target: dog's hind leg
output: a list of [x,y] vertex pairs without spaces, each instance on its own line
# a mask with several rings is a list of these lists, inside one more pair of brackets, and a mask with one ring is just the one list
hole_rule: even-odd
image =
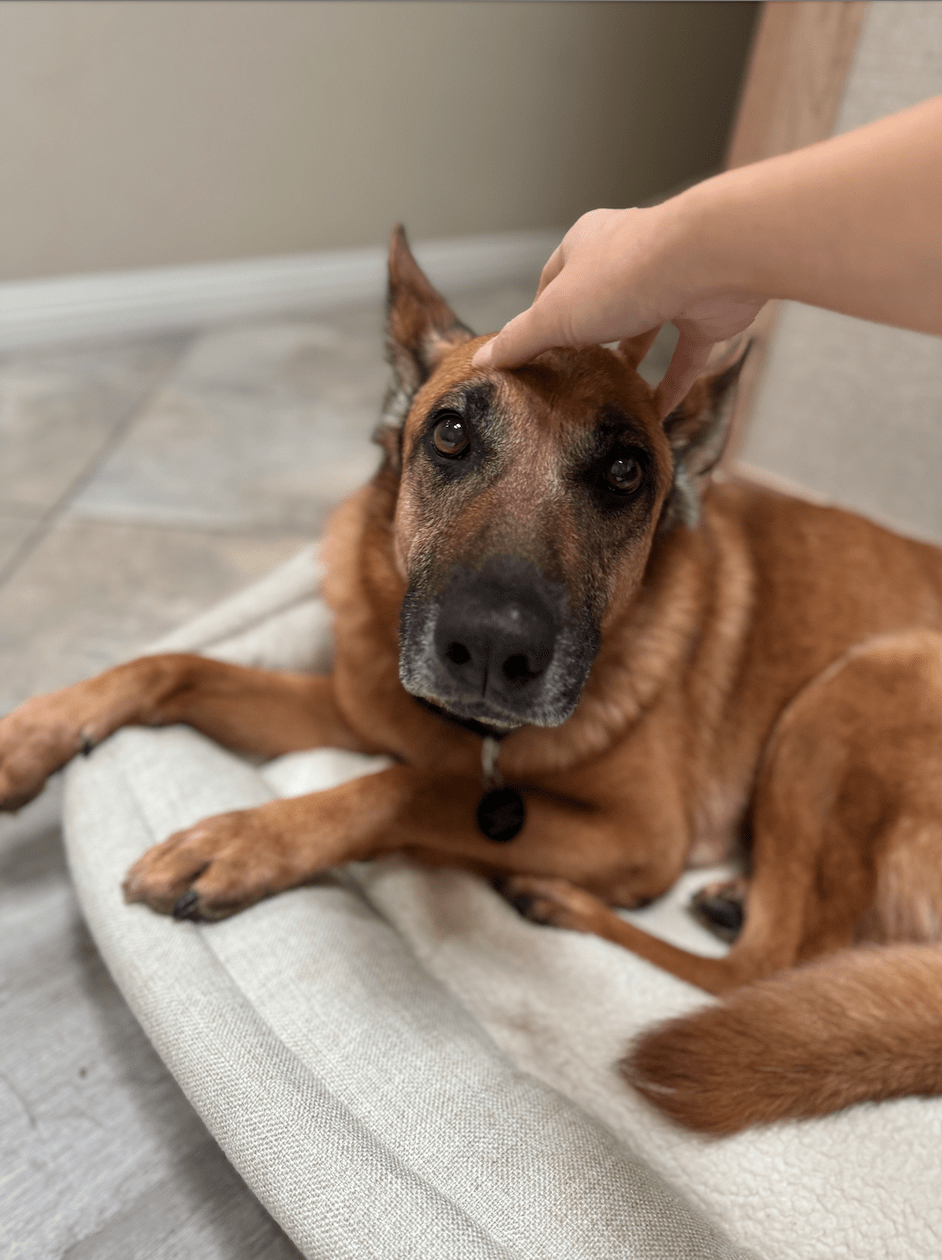
[[[817,776],[807,775],[796,787],[823,812],[823,837],[805,898],[799,960],[816,960],[741,989],[719,1004],[655,1029],[639,1039],[623,1064],[626,1076],[649,1100],[677,1120],[705,1132],[726,1133],[778,1119],[826,1114],[857,1102],[915,1094],[942,1094],[942,875],[942,636],[915,633],[872,641],[849,653],[787,715],[782,746],[805,742],[815,756]],[[754,913],[754,889],[750,893],[749,920]]]
[[139,658],[63,690],[29,700],[0,721],[0,809],[17,809],[38,794],[48,776],[81,751],[86,753],[124,724],[157,726],[185,722],[223,744],[244,751],[269,756],[305,748],[327,745],[362,751],[376,751],[351,729],[337,706],[330,677],[250,669],[189,654],[167,654]]
[[942,950],[938,946],[898,945],[847,949],[736,991],[719,1005],[676,1019],[640,1037],[620,1066],[628,1082],[660,1110],[683,1125],[714,1136],[736,1133],[754,1124],[825,1115],[860,1102],[913,1095],[942,1095]]
[[738,877],[732,880],[711,883],[698,890],[692,897],[690,903],[691,913],[710,931],[727,942],[733,942],[740,933],[744,920],[749,881],[744,877]]
[[536,922],[602,936],[707,992],[720,994],[794,964],[797,960],[804,935],[805,907],[822,837],[822,818],[813,793],[805,795],[794,786],[807,777],[814,750],[804,739],[783,739],[771,752],[758,794],[753,829],[755,837],[753,872],[746,902],[744,924],[727,956],[719,958],[701,956],[652,936],[621,917],[602,900],[561,880],[515,875],[503,882],[501,891],[524,916]]
[[504,893],[526,916],[543,923],[597,934],[616,942],[691,983],[717,995],[768,976],[798,962],[853,944],[864,932],[878,893],[877,870],[883,870],[882,887],[888,889],[901,858],[899,817],[942,823],[942,636],[928,631],[875,639],[850,651],[803,690],[781,717],[771,737],[760,770],[752,818],[752,871],[743,927],[726,958],[703,958],[654,938],[622,919],[601,900],[559,881],[514,875],[505,883]]

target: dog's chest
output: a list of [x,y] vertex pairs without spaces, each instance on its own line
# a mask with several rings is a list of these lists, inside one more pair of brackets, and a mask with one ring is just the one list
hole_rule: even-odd
[[745,792],[738,785],[713,782],[701,792],[695,806],[692,839],[688,857],[688,866],[701,867],[714,865],[731,860],[739,855],[742,849],[742,827],[746,804]]

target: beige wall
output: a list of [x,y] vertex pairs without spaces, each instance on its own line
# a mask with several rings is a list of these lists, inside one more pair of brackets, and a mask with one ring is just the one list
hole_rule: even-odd
[[333,248],[381,242],[396,218],[405,221],[413,237],[430,238],[565,224],[596,204],[633,204],[720,163],[755,9],[752,3],[490,3],[347,0],[134,0],[2,0],[0,18],[0,280]]

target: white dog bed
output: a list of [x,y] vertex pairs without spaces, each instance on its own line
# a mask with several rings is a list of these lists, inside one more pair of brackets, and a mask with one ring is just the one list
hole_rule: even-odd
[[[613,1067],[636,1030],[707,1001],[702,994],[605,941],[526,924],[480,879],[459,872],[423,870],[397,858],[351,867],[215,925],[178,923],[121,900],[124,870],[149,846],[203,816],[328,786],[387,765],[387,760],[328,750],[292,754],[257,768],[184,727],[124,730],[68,770],[65,825],[70,862],[87,920],[116,981],[155,1046],[239,1172],[305,1254],[325,1260],[503,1258],[554,1260],[760,1256],[770,1260],[911,1260],[942,1255],[942,1100],[911,1099],[857,1108],[825,1120],[784,1124],[721,1141],[705,1141],[671,1127],[623,1085]],[[266,667],[325,670],[330,660],[330,618],[317,596],[321,567],[307,550],[265,579],[157,645]],[[720,948],[681,909],[702,874],[685,878],[665,903],[631,917],[681,944],[706,952]]]

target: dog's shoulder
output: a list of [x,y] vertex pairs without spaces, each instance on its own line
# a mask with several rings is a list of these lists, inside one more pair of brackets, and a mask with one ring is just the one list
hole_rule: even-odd
[[777,548],[789,547],[792,540],[800,546],[805,538],[836,552],[862,548],[877,555],[910,553],[923,559],[931,566],[942,561],[942,548],[933,543],[909,537],[888,525],[837,504],[810,490],[789,484],[755,470],[736,470],[714,477],[705,496],[705,510],[711,518],[737,521],[757,543],[769,537]]

